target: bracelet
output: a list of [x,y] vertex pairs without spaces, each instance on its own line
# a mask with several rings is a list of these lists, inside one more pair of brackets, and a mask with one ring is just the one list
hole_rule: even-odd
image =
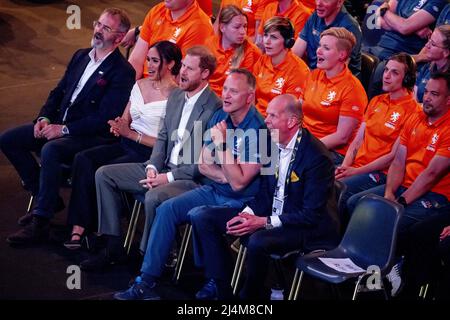
[[141,144],[142,136],[143,136],[141,132],[140,134],[138,131],[138,136],[135,141],[136,143]]

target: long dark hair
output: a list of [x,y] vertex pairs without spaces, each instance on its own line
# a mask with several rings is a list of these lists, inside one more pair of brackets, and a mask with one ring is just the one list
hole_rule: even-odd
[[[180,48],[175,44],[169,41],[159,41],[151,45],[149,49],[154,48],[156,49],[161,60],[164,60],[167,64],[174,60],[174,65],[171,70],[171,74],[175,76],[178,75],[181,67],[181,63],[182,55]],[[158,70],[158,76],[159,78],[164,63],[160,63]]]

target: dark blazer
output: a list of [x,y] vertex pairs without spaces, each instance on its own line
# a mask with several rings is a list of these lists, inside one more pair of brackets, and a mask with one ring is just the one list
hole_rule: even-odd
[[[67,68],[63,77],[58,84],[50,93],[38,116],[48,118],[52,123],[65,124],[68,128],[71,135],[79,136],[84,135],[103,135],[111,137],[107,121],[121,115],[129,100],[131,89],[135,81],[135,72],[133,68],[125,59],[117,48],[106,58],[88,80],[85,85],[72,104],[70,102],[71,97],[90,59],[88,54],[92,48],[78,50],[73,56]],[[62,120],[67,109],[67,115],[65,121]]]
[[[302,129],[302,138],[297,151],[290,177],[290,181],[285,192],[287,198],[284,203],[283,214],[279,216],[283,227],[298,227],[304,239],[304,250],[325,249],[335,246],[339,240],[338,236],[339,224],[337,213],[337,205],[334,187],[334,166],[329,152],[323,144],[306,129]],[[264,175],[262,178],[260,191],[248,205],[259,216],[271,216],[273,197],[277,183],[276,175]]]
[[[203,143],[203,134],[210,118],[216,110],[222,107],[222,102],[212,90],[208,86],[200,96],[194,106],[186,126],[186,131],[189,132],[189,136],[185,136],[182,151],[179,155],[183,156],[182,152],[190,151],[190,154],[183,157],[189,163],[182,163],[171,170],[175,180],[186,179],[194,179],[200,176],[197,163],[198,162]],[[170,158],[171,152],[175,144],[176,131],[179,125],[185,101],[185,91],[178,88],[172,91],[168,98],[166,110],[166,115],[162,127],[159,132],[157,140],[154,146],[150,160],[145,163],[145,165],[151,164],[156,167],[159,172],[168,170],[168,166]]]

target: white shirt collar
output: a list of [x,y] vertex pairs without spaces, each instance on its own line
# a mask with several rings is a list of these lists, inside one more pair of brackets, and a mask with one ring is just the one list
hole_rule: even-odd
[[290,151],[293,150],[297,136],[298,136],[299,131],[298,129],[291,139],[288,144],[284,147],[282,147],[278,142],[277,145],[280,150],[286,150]]
[[193,96],[189,98],[186,92],[185,95],[185,104],[194,105],[195,105],[200,96],[205,90],[208,86],[208,84],[206,84],[202,89]]
[[95,59],[95,48],[92,48],[88,55],[89,55],[90,58],[92,62],[98,64],[104,61],[114,50],[111,51],[106,55],[102,58],[97,60],[96,62]]

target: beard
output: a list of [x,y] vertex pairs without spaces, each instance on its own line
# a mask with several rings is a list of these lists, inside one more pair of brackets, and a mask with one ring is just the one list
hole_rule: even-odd
[[180,83],[180,88],[185,91],[189,92],[194,90],[198,88],[200,86],[201,82],[200,80],[196,80],[188,83]]
[[108,48],[112,46],[114,40],[113,39],[105,40],[104,36],[100,33],[95,33],[91,40],[91,46],[94,48],[99,49],[103,49]]

